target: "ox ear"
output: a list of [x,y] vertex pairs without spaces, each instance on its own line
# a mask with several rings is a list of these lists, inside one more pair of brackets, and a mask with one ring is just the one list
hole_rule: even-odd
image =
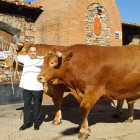
[[62,53],[62,59],[65,63],[65,61],[69,61],[73,55],[73,52],[71,51],[66,52]]

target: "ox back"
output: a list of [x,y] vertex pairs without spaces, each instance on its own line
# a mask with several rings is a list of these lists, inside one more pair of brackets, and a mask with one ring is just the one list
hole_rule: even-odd
[[[68,67],[71,68],[69,75],[73,75],[73,79],[72,77],[71,80],[76,79],[75,82],[75,86],[79,89],[81,93],[85,93],[85,90],[92,91],[92,94],[98,95],[101,99],[127,99],[134,100],[140,97],[140,45],[132,45],[128,46],[114,47],[107,46],[105,47],[101,46],[79,45],[73,45],[75,46],[68,47],[64,52],[72,51],[73,52],[73,56],[72,57],[69,61]],[[62,53],[63,55],[63,50]]]

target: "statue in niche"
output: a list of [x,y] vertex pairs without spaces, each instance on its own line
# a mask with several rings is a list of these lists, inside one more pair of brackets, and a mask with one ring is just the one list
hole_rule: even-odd
[[94,17],[93,24],[94,33],[98,36],[101,34],[102,30],[102,25],[100,21],[100,17],[99,19],[98,15],[97,15]]

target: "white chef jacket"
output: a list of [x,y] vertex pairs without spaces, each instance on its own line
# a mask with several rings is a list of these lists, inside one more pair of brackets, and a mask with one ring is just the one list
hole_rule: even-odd
[[[29,90],[34,90],[38,91],[39,90],[43,90],[43,84],[41,83],[37,80],[37,76],[38,76],[40,72],[44,62],[44,60],[43,58],[40,62],[40,59],[31,59],[30,56],[26,55],[17,55],[17,58],[18,62],[23,63],[24,65],[22,74],[20,82],[19,87]],[[37,63],[38,62],[40,63]],[[36,65],[33,65],[34,64]]]

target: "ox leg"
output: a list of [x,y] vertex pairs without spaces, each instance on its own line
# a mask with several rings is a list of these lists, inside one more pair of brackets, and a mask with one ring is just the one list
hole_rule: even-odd
[[79,110],[79,111],[81,115],[82,121],[80,128],[79,134],[78,137],[80,139],[84,139],[88,137],[90,132],[91,132],[91,131],[88,126],[88,115],[90,111],[91,108],[89,104],[85,102],[85,104],[82,100]]
[[59,125],[61,122],[62,117],[61,108],[63,97],[63,93],[61,96],[60,94],[57,98],[57,96],[53,98],[53,100],[55,107],[55,117],[52,123],[54,125]]
[[133,122],[134,110],[133,111],[134,106],[134,102],[128,102],[127,100],[128,108],[127,117],[125,121],[127,123],[132,123]]
[[117,106],[115,114],[111,117],[115,118],[119,118],[122,108],[124,101],[125,100],[117,100]]
[[61,108],[62,103],[63,99],[63,95],[66,88],[66,87],[67,86],[63,85],[58,86],[60,85],[56,86],[56,90],[54,90],[53,103],[54,101],[55,109],[55,117],[52,123],[54,125],[59,125],[61,122],[62,117]]

